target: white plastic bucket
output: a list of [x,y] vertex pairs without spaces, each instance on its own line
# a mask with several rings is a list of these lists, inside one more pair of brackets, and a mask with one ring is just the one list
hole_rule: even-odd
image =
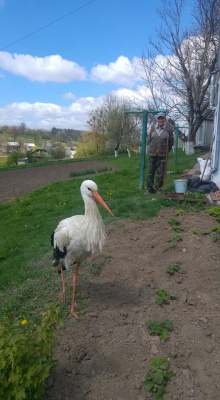
[[185,193],[187,189],[187,184],[188,180],[186,179],[177,179],[179,180],[174,180],[175,190],[176,193]]

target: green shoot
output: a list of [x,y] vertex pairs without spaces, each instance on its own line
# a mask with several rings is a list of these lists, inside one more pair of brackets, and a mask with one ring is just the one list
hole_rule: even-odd
[[162,306],[164,304],[169,304],[169,301],[172,300],[176,300],[177,296],[175,295],[168,295],[167,291],[164,289],[162,289],[156,293],[156,303],[157,303]]
[[144,381],[144,386],[147,392],[151,392],[155,394],[156,396],[156,400],[163,400],[164,398],[163,396],[166,392],[166,385],[169,380],[173,377],[175,376],[175,372],[171,370],[169,370],[169,362],[167,359],[158,357],[154,357],[151,361],[149,365],[149,369]]
[[193,234],[197,234],[198,232],[198,230],[194,228],[193,228],[189,231]]
[[175,219],[172,219],[167,222],[173,227],[181,225],[180,224],[180,222],[179,221]]
[[171,276],[172,275],[177,271],[179,271],[180,267],[180,265],[176,264],[170,264],[167,268],[167,274],[168,272]]
[[151,335],[155,336],[156,335],[160,336],[162,340],[167,341],[169,337],[169,332],[173,330],[173,326],[172,322],[167,319],[159,321],[152,320],[148,321],[147,326],[149,335]]

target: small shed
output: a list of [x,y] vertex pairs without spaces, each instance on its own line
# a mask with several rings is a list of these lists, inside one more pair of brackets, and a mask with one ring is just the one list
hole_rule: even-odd
[[17,162],[18,166],[19,165],[27,164],[28,162],[28,158],[19,158]]
[[31,157],[33,162],[46,161],[50,160],[51,158],[51,156],[49,152],[43,148],[39,148],[37,149],[33,151],[32,150]]

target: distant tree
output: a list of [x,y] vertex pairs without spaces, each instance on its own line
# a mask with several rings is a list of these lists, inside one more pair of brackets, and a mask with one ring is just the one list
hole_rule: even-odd
[[68,140],[68,138],[66,132],[63,130],[61,130],[56,136],[57,141],[61,142],[62,143],[67,142]]
[[15,151],[13,152],[9,155],[8,156],[6,161],[6,165],[8,166],[17,165],[18,163],[18,159],[25,157],[25,153],[20,151]]
[[90,113],[90,117],[88,121],[91,130],[97,138],[97,152],[100,144],[106,142],[106,146],[115,150],[118,151],[121,146],[125,148],[132,143],[133,140],[137,135],[138,130],[137,127],[140,121],[138,117],[133,115],[127,116],[126,111],[130,110],[131,106],[130,102],[128,100],[122,99],[117,96],[113,94],[108,94],[104,99],[101,105]]
[[54,127],[51,130],[51,135],[55,137],[59,137],[59,139],[65,141],[70,140],[78,141],[81,137],[81,135],[83,131],[72,129],[62,129]]
[[90,149],[91,147],[91,143],[93,143],[93,149],[94,147],[93,153],[94,151],[96,155],[102,152],[106,142],[108,138],[107,139],[106,132],[106,119],[107,117],[105,109],[101,106],[91,111],[89,119],[87,122],[90,127],[91,131],[87,134],[85,132],[82,136],[82,142],[83,142],[85,146],[86,141],[88,146],[88,138],[90,143]]
[[182,14],[186,0],[161,0],[162,5],[158,11],[158,15],[161,20],[161,27],[157,30],[155,38],[149,38],[149,42],[147,50],[147,55],[142,57],[141,63],[144,71],[142,77],[145,81],[148,92],[150,91],[151,97],[151,101],[156,109],[162,108],[170,111],[174,120],[179,119],[186,121],[189,127],[188,141],[194,141],[196,133],[203,121],[211,116],[212,112],[209,107],[209,88],[212,74],[215,68],[219,43],[220,21],[220,5],[219,0],[194,0],[194,10],[193,15],[194,19],[192,27],[188,29],[182,29]]
[[53,127],[51,130],[51,134],[54,135],[58,134],[57,133],[57,128]]
[[27,130],[27,127],[25,123],[21,123],[19,127],[18,128],[19,134],[25,134]]
[[82,134],[82,138],[80,142],[78,144],[76,148],[76,151],[75,158],[88,157],[89,157],[102,154],[105,152],[105,147],[107,138],[105,135],[101,135],[97,136],[97,134],[92,131],[90,132],[85,132]]
[[132,114],[128,117],[127,113],[125,113],[131,109],[131,103],[123,99],[118,99],[117,96],[111,95],[106,96],[106,105],[108,112],[107,126],[106,127],[107,133],[110,139],[114,144],[114,148],[117,152],[121,145],[125,147],[131,145],[133,137],[135,132],[137,132],[137,128],[139,121],[138,113],[137,115]]
[[64,146],[61,144],[60,143],[53,145],[53,146],[51,150],[51,156],[54,157],[52,158],[57,160],[60,159],[64,159],[66,156],[66,150]]
[[33,135],[33,139],[35,146],[37,144],[40,138],[39,131],[37,130],[32,130],[31,133],[32,137]]

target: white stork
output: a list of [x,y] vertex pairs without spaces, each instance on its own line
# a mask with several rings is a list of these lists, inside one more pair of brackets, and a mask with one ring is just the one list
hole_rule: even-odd
[[53,249],[54,260],[53,265],[59,265],[61,274],[62,284],[62,299],[64,304],[66,300],[66,293],[64,275],[64,269],[68,270],[71,265],[76,264],[73,280],[72,305],[71,306],[70,315],[77,316],[77,314],[74,309],[76,289],[79,268],[81,263],[89,256],[97,250],[101,251],[105,240],[105,231],[101,216],[95,201],[99,202],[113,217],[113,214],[99,194],[97,186],[95,182],[91,180],[85,180],[81,185],[80,191],[85,204],[85,214],[72,216],[61,221],[51,236],[51,242]]

